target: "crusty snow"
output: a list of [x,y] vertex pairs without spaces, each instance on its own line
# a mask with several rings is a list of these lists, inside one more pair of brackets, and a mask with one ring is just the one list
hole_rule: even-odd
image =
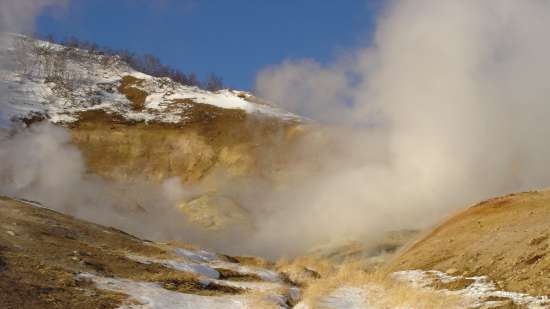
[[241,296],[205,296],[175,292],[163,288],[159,285],[155,283],[135,281],[131,280],[110,278],[97,276],[85,273],[78,276],[79,279],[87,279],[92,281],[96,284],[97,288],[122,293],[128,295],[133,301],[137,301],[140,304],[124,304],[117,309],[241,309],[248,308],[246,299]]
[[155,263],[160,264],[166,267],[181,271],[187,272],[213,279],[217,279],[221,276],[217,271],[208,265],[203,263],[199,263],[182,261],[177,260],[157,259],[147,258],[135,255],[128,255],[127,257],[132,260],[145,264],[150,264]]
[[[174,255],[172,259],[158,259],[133,255],[128,257],[143,264],[157,263],[176,270],[195,274],[199,276],[198,281],[205,285],[214,284],[240,288],[266,296],[275,307],[284,308],[287,298],[295,302],[300,299],[300,290],[283,282],[276,272],[262,268],[243,265],[225,261],[217,254],[201,249],[194,250],[190,249],[172,248]],[[494,299],[507,299],[518,305],[531,309],[550,308],[550,298],[546,296],[533,296],[525,294],[498,290],[493,282],[483,276],[471,277],[453,276],[437,271],[407,270],[393,273],[391,277],[395,280],[408,284],[412,290],[430,290],[443,296],[459,296],[463,308],[492,308],[504,304]],[[249,294],[220,296],[203,296],[170,291],[155,283],[134,281],[122,278],[108,278],[90,274],[80,274],[78,278],[85,278],[94,282],[98,288],[128,294],[131,301],[136,301],[140,304],[127,303],[118,309],[164,309],[207,308],[211,309],[224,308],[251,308]],[[391,303],[392,296],[382,286],[370,283],[360,286],[344,285],[328,293],[313,306],[303,301],[293,307],[297,309],[415,309],[415,307],[403,307],[395,308]],[[229,269],[242,274],[255,274],[259,281],[236,281],[221,279],[217,268]],[[471,280],[471,284],[460,290],[433,290],[432,286],[435,282],[450,283],[462,279]],[[286,296],[280,293],[287,289]]]
[[451,276],[442,272],[434,271],[410,270],[408,271],[402,271],[394,273],[393,276],[398,280],[410,283],[414,288],[427,288],[432,283],[437,281],[443,283],[450,283],[464,278],[473,281],[470,285],[461,290],[452,291],[444,290],[445,293],[452,295],[457,295],[461,297],[471,304],[470,308],[476,308],[482,305],[490,305],[486,299],[490,297],[506,298],[512,301],[517,305],[522,305],[529,309],[550,308],[550,296],[532,296],[527,294],[498,290],[495,285],[488,277],[484,276],[465,277],[459,276]]
[[[172,259],[158,259],[134,255],[127,255],[129,259],[146,264],[156,263],[177,270],[195,274],[199,276],[202,283],[207,284],[211,283],[250,290],[265,291],[277,291],[285,287],[278,274],[274,271],[258,267],[241,265],[241,264],[224,261],[216,254],[202,249],[194,250],[179,248],[173,248],[176,258]],[[220,273],[215,269],[227,269],[245,275],[254,275],[258,277],[258,281],[242,281],[220,280]]]
[[[17,59],[23,58],[15,52],[22,50],[21,46],[27,46],[19,43],[12,46],[6,44],[0,48],[1,58],[10,60],[13,65],[0,68],[0,89],[2,93],[0,104],[0,125],[6,126],[7,119],[22,118],[35,114],[45,115],[52,123],[69,123],[78,120],[78,112],[90,110],[101,110],[135,121],[151,121],[171,123],[185,122],[185,111],[194,103],[207,104],[227,109],[241,109],[247,112],[286,119],[297,119],[298,117],[292,114],[262,103],[247,92],[225,89],[214,92],[203,90],[196,87],[186,86],[176,83],[168,78],[157,78],[135,71],[118,58],[92,54],[82,50],[73,50],[72,56],[64,57],[66,66],[62,81],[47,81],[44,67],[50,66],[47,59],[30,52],[26,54],[32,69],[22,69]],[[143,80],[142,84],[133,86],[148,93],[143,110],[134,110],[130,101],[117,90],[123,76],[131,76]],[[55,54],[68,49],[62,46],[30,39],[13,34],[14,40],[26,40],[44,48]]]
[[[205,285],[214,284],[240,288],[253,292],[258,292],[269,302],[273,304],[273,308],[287,308],[285,304],[288,297],[296,302],[300,294],[299,289],[283,283],[275,272],[257,267],[250,267],[233,263],[222,261],[217,254],[201,249],[196,250],[177,248],[172,248],[176,256],[172,259],[161,259],[131,255],[126,256],[135,261],[146,264],[157,263],[169,268],[198,275],[198,281]],[[255,309],[251,301],[249,294],[216,296],[204,296],[170,291],[155,283],[135,281],[123,278],[109,278],[87,273],[78,274],[77,278],[91,280],[100,289],[122,293],[128,295],[130,301],[117,309],[184,309],[188,308],[199,309],[203,308],[214,309],[250,308]],[[268,281],[241,281],[221,280],[218,272],[214,268],[219,267],[227,268],[243,274],[257,274],[260,280],[264,278]],[[289,291],[288,296],[280,294],[286,287]]]

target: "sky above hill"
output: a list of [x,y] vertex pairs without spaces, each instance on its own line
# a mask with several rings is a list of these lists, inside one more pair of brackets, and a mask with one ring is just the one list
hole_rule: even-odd
[[299,0],[258,1],[247,0],[116,0],[71,0],[63,10],[55,9],[45,10],[37,19],[37,32],[43,35],[51,33],[57,38],[72,36],[115,48],[125,48],[138,53],[151,53],[160,57],[162,62],[187,72],[197,72],[201,78],[212,72],[222,76],[226,85],[241,89],[253,89],[257,72],[267,66],[280,63],[286,59],[310,58],[322,63],[328,63],[337,55],[369,42],[372,35],[376,16],[382,5],[382,0],[346,0],[336,1]]

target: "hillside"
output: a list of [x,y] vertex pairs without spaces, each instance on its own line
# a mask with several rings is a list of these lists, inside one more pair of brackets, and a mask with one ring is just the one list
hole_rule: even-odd
[[[421,233],[418,238],[399,250],[394,256],[387,256],[387,261],[372,269],[372,259],[366,258],[333,264],[305,257],[294,260],[290,265],[306,265],[307,269],[317,269],[320,279],[309,281],[303,292],[305,298],[296,308],[304,309],[323,308],[341,309],[348,308],[388,309],[393,308],[496,308],[500,309],[523,308],[535,309],[550,308],[550,261],[549,257],[550,191],[535,191],[508,195],[488,200],[468,208],[452,216],[433,229]],[[350,252],[343,247],[342,253]]]
[[95,110],[102,110],[130,121],[174,123],[184,123],[190,116],[184,111],[193,109],[195,103],[206,104],[225,109],[239,109],[251,114],[259,114],[286,119],[300,119],[297,116],[267,105],[247,92],[226,89],[214,92],[203,90],[193,86],[186,86],[175,82],[168,78],[156,78],[134,70],[118,56],[110,56],[38,40],[12,33],[7,44],[3,45],[0,51],[2,57],[8,65],[2,71],[3,82],[10,92],[4,103],[3,112],[9,119],[26,118],[33,116],[44,118],[56,123],[70,123],[78,121],[80,112]]
[[501,289],[535,295],[549,295],[550,288],[550,191],[533,191],[496,198],[475,205],[449,218],[412,245],[401,252],[390,264],[390,269],[395,270],[413,269],[438,270],[454,275],[474,276],[485,275],[493,279]]
[[0,201],[0,307],[4,309],[21,308],[45,309],[58,308],[132,308],[136,309],[227,308],[283,308],[297,300],[298,290],[280,274],[270,268],[269,264],[258,259],[225,256],[182,244],[155,243],[134,237],[119,230],[86,222],[43,208],[36,204],[2,197]]
[[[137,238],[119,230],[87,222],[46,209],[37,203],[2,197],[0,203],[0,308],[96,308],[143,309],[290,308],[303,309],[326,308],[333,309],[366,308],[371,309],[418,308],[548,308],[550,301],[549,297],[517,292],[521,287],[494,281],[495,277],[507,283],[514,283],[517,278],[514,273],[519,272],[538,282],[530,281],[527,286],[539,288],[537,295],[547,291],[546,276],[536,272],[544,272],[548,267],[543,256],[533,263],[524,260],[524,264],[538,268],[532,272],[525,271],[526,267],[511,268],[504,263],[493,267],[484,262],[489,250],[496,252],[504,240],[496,235],[493,246],[483,243],[487,251],[480,249],[473,238],[474,233],[464,233],[464,239],[453,233],[455,240],[463,245],[464,250],[442,246],[450,242],[442,238],[448,226],[469,226],[469,217],[476,215],[461,216],[443,225],[432,234],[398,256],[391,265],[399,265],[392,270],[381,268],[373,270],[365,269],[361,261],[338,261],[316,257],[316,254],[274,264],[260,258],[231,256],[214,253],[183,243],[157,243]],[[519,223],[510,228],[527,229],[533,224],[538,232],[547,218],[548,193],[517,195],[512,205],[531,205],[532,216],[540,218],[526,224],[519,211],[512,211]],[[527,255],[535,251],[526,247],[538,248],[538,253],[546,257],[545,237],[533,238],[523,248],[520,241],[505,248],[512,252],[502,260],[514,257],[515,252]],[[478,251],[478,261],[482,268],[476,272],[461,272],[470,260],[463,256]],[[451,249],[456,250],[452,255],[456,271],[436,271],[447,267],[437,252],[450,253]],[[489,201],[488,209],[493,211],[503,199]],[[498,217],[490,213],[486,218],[487,223]],[[494,223],[493,227],[507,228],[506,224]]]

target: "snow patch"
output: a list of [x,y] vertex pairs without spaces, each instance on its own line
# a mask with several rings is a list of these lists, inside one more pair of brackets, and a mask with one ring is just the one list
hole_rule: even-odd
[[232,263],[221,261],[213,261],[211,265],[216,268],[221,268],[231,270],[239,273],[244,274],[254,275],[265,281],[276,282],[281,282],[279,274],[273,271],[261,268],[249,266],[244,266],[236,263]]
[[471,280],[473,282],[463,289],[450,291],[443,289],[442,292],[451,295],[458,295],[470,303],[469,308],[476,308],[483,305],[488,306],[494,305],[498,302],[486,300],[492,297],[503,298],[511,300],[514,304],[524,306],[530,309],[550,308],[550,296],[532,296],[527,294],[512,292],[498,290],[493,282],[486,276],[462,277],[464,276],[451,276],[445,273],[437,271],[409,270],[394,273],[393,277],[400,281],[409,283],[412,287],[417,288],[431,289],[429,286],[436,282],[447,283],[451,283],[463,279]]
[[186,258],[194,262],[211,262],[220,258],[214,253],[204,250],[195,250],[197,251],[181,248],[175,248],[174,251],[176,255]]
[[180,271],[187,272],[213,279],[218,279],[220,276],[219,272],[218,272],[208,265],[190,262],[172,260],[147,258],[145,257],[134,255],[126,255],[129,259],[145,264],[150,264],[155,263],[160,264],[166,267],[174,269]]
[[87,273],[78,274],[77,278],[90,280],[96,284],[97,288],[101,289],[126,294],[134,301],[136,301],[140,304],[124,304],[117,309],[237,309],[252,308],[247,304],[247,300],[242,296],[205,296],[175,292],[167,290],[155,283],[134,281],[126,279],[119,279],[102,277]]

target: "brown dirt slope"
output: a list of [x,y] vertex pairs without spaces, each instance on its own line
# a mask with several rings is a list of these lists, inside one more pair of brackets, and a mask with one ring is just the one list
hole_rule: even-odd
[[533,295],[547,295],[550,290],[550,190],[540,192],[528,192],[496,198],[483,202],[467,209],[446,220],[427,235],[401,252],[389,265],[390,270],[420,269],[445,271],[451,273],[474,275],[487,275],[496,282],[499,287],[509,291],[523,292]]
[[107,277],[120,277],[140,281],[157,282],[167,289],[188,293],[207,295],[233,294],[242,292],[240,289],[212,284],[207,285],[201,284],[195,275],[174,270],[155,263],[143,264],[127,258],[129,254],[157,258],[168,258],[172,255],[160,245],[141,240],[118,230],[86,222],[42,208],[36,207],[4,197],[0,197],[0,309],[29,308],[37,309],[76,308],[101,309],[116,308],[127,298],[123,295],[96,289],[92,283],[76,279],[76,274],[85,272]]

